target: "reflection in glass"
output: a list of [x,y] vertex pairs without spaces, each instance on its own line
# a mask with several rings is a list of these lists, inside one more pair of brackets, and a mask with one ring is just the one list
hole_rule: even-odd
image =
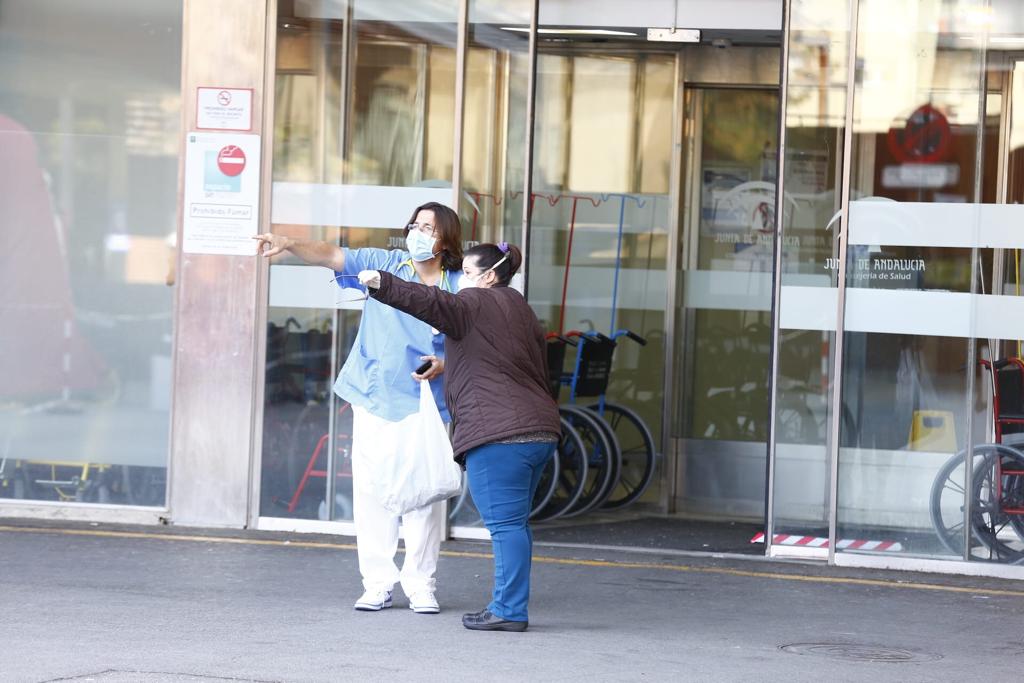
[[[507,241],[521,246],[524,199],[524,148],[527,135],[527,87],[529,71],[529,49],[528,32],[508,30],[529,28],[532,4],[529,0],[515,0],[498,4],[485,0],[470,0],[462,152],[462,194],[459,211],[462,218],[464,247],[479,242]],[[463,494],[449,502],[449,517],[452,524],[461,527],[480,527],[482,521],[464,485]]]
[[[413,207],[430,200],[449,200],[452,168],[457,1],[397,4],[383,0],[355,0],[349,8],[329,3],[281,3],[279,8],[275,105],[272,228],[275,233],[326,241],[347,247],[404,248],[403,228]],[[261,515],[326,520],[352,520],[351,411],[330,389],[351,348],[360,321],[361,303],[355,295],[334,285],[330,270],[303,265],[291,256],[274,257],[270,270],[261,485]]]
[[489,3],[470,2],[469,48],[467,60],[465,113],[463,133],[462,181],[464,190],[460,209],[464,226],[464,240],[468,243],[505,241],[521,243],[524,176],[523,169],[527,122],[526,113],[529,60],[527,35],[505,29],[529,26],[531,2],[506,2],[503,11],[509,14],[502,23],[488,23],[495,19],[485,9]]
[[777,90],[709,88],[692,88],[687,91],[687,128],[691,131],[688,180],[683,277],[685,295],[679,318],[679,376],[685,379],[678,419],[685,446],[685,486],[681,504],[690,512],[761,518],[764,510],[764,482],[769,410],[770,313],[779,104]]
[[[1001,41],[993,40],[987,59],[982,50],[977,21],[970,21],[954,3],[862,1],[860,6],[849,243],[847,258],[843,403],[853,419],[843,426],[839,465],[838,549],[848,552],[899,552],[917,556],[1011,562],[1024,558],[1019,512],[1024,457],[1011,443],[1017,427],[1010,423],[1002,446],[996,429],[1015,392],[1006,386],[1009,403],[997,403],[1000,386],[1017,369],[1003,358],[1017,352],[1017,343],[1004,340],[1015,331],[1012,300],[1000,299],[998,309],[988,306],[995,288],[1013,297],[1013,249],[991,248],[1020,245],[1016,213],[999,212],[982,202],[1006,202],[1016,194],[1012,164],[1013,61],[999,52]],[[996,6],[989,19],[1000,32],[1014,28],[1013,15]],[[876,539],[884,546],[843,545],[842,539]],[[891,40],[894,25],[913,28],[901,42]],[[970,526],[970,549],[965,549],[965,522]]]
[[[930,502],[931,487],[943,464],[967,443],[965,355],[968,341],[921,328],[920,333],[858,331],[857,319],[870,315],[860,295],[865,290],[899,293],[970,291],[970,249],[931,246],[926,234],[901,240],[900,230],[883,244],[865,244],[860,237],[862,203],[876,198],[876,205],[896,222],[908,217],[924,202],[975,202],[975,161],[978,142],[979,52],[962,43],[958,45],[931,26],[952,9],[939,3],[879,3],[867,1],[860,4],[851,191],[850,245],[847,252],[847,299],[842,401],[854,418],[841,441],[838,532],[840,539],[865,539],[898,543],[904,553],[941,556],[949,553],[931,527]],[[944,474],[946,497],[939,506],[940,516],[962,501],[962,466]],[[886,25],[897,18],[919,28],[900,44],[893,43]],[[964,246],[970,242],[971,226],[964,226]],[[897,299],[876,295],[877,306]],[[938,173],[933,180],[920,172],[925,168]]]
[[827,537],[828,454],[834,330],[837,286],[834,264],[838,249],[838,235],[833,218],[840,209],[842,192],[841,183],[849,36],[849,0],[792,0],[785,116],[784,196],[780,199],[781,283],[779,302],[778,359],[774,384],[776,406],[775,413],[773,506],[774,532],[821,538]]
[[[174,246],[180,114],[181,3],[139,2],[128,16],[102,4],[43,1],[4,4],[0,17],[0,153],[0,280],[5,292],[0,315],[0,498],[160,506],[165,502],[171,375],[171,320]],[[79,56],[99,54],[104,68]]]
[[[669,181],[675,82],[675,58],[670,55],[633,51],[626,53],[557,49],[543,45],[539,47],[530,255],[530,301],[546,328],[554,332],[631,330],[648,340],[644,347],[622,337],[615,350],[606,399],[635,410],[655,437],[655,452],[659,454],[663,413],[666,268],[669,225]],[[659,500],[659,472],[639,504],[656,504]],[[570,347],[563,367],[568,371],[574,366],[575,351]],[[596,397],[580,397],[580,403],[594,402]],[[567,389],[559,398],[569,400]]]

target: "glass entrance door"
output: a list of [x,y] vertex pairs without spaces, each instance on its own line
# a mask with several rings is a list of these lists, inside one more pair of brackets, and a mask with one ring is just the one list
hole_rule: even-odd
[[[538,541],[638,545],[688,550],[757,552],[750,540],[763,524],[768,415],[772,243],[778,130],[777,73],[750,69],[751,64],[779,63],[775,48],[688,46],[676,54],[659,45],[603,47],[557,44],[539,48],[535,189],[531,239],[529,300],[553,333],[612,334],[627,328],[646,340],[646,346],[620,336],[608,368],[605,402],[632,410],[648,428],[656,455],[652,482],[627,505],[603,505],[540,518],[534,532]],[[564,386],[559,401],[585,407],[600,402],[600,396]],[[624,455],[643,452],[637,431],[619,430]],[[569,346],[559,367],[568,376],[576,365],[578,347]],[[620,478],[624,482],[636,481],[633,471]]]
[[681,392],[675,417],[679,461],[674,506],[680,515],[703,517],[710,546],[735,550],[746,549],[763,522],[768,428],[771,307],[779,103],[777,88],[723,87],[686,89],[688,153],[685,185],[681,268],[682,296],[676,303],[678,324],[675,367]]
[[[1020,361],[1024,306],[1020,283],[1021,201],[1021,62],[1012,50],[1024,44],[1024,24],[1010,4],[996,2],[977,12],[949,2],[859,0],[811,3],[793,0],[790,26],[782,206],[809,175],[799,157],[805,146],[829,142],[833,151],[824,191],[814,195],[821,211],[806,224],[818,233],[817,253],[790,242],[803,222],[798,211],[784,217],[779,262],[779,334],[774,395],[776,431],[769,525],[772,554],[813,553],[841,564],[929,567],[935,561],[1024,562],[1024,452],[1020,447],[1024,362]],[[787,334],[796,329],[821,335],[820,388],[787,382]],[[817,395],[824,423],[808,459],[785,441],[782,425],[788,399],[796,397],[811,407]],[[798,254],[799,273],[815,278],[799,286],[793,280],[792,255]]]
[[835,222],[842,203],[842,173],[849,35],[849,7],[846,0],[823,2],[793,0],[790,7],[783,105],[784,155],[781,162],[779,241],[775,264],[775,355],[772,404],[773,431],[769,451],[770,462],[766,540],[770,555],[825,556],[829,533],[828,517],[833,383],[838,275],[839,233]]
[[[844,403],[855,413],[859,429],[843,437],[838,462],[836,529],[838,562],[876,561],[882,553],[910,558],[1016,563],[1024,560],[1019,474],[1024,468],[1019,436],[1020,382],[1024,369],[1019,360],[1022,304],[1019,271],[1021,200],[1021,61],[999,50],[1000,40],[988,51],[975,30],[953,23],[948,31],[918,34],[933,54],[916,75],[916,97],[904,94],[902,105],[892,98],[893,88],[857,86],[861,115],[853,117],[854,150],[847,257],[845,335],[842,375]],[[882,8],[861,0],[857,54],[865,70],[893,56],[881,23]],[[869,539],[882,544],[868,549],[846,539]]]
[[[981,271],[989,272],[991,253],[983,254],[978,241],[988,207],[984,202],[986,125],[985,58],[977,46],[963,39],[953,8],[942,3],[881,3],[859,0],[855,24],[858,72],[854,74],[847,241],[843,278],[844,314],[840,322],[844,340],[841,365],[842,405],[854,416],[854,425],[841,426],[837,468],[835,526],[837,553],[863,552],[866,545],[876,554],[956,559],[956,537],[963,538],[964,468],[954,458],[979,437],[973,397],[979,375],[973,369],[979,350],[972,331],[971,310],[979,302]],[[886,24],[896,15],[899,24],[915,31],[911,44],[895,45]],[[885,79],[861,81],[860,77],[879,72],[887,62],[908,65]],[[931,516],[933,484],[940,487],[935,506],[941,533],[936,533]]]
[[[404,228],[416,206],[434,201],[462,211],[464,249],[480,239],[521,243],[524,171],[523,144],[529,139],[526,85],[531,67],[529,55],[532,2],[517,0],[497,6],[480,0],[439,3],[392,3],[379,0],[353,0],[346,3],[280,3],[277,20],[272,171],[271,232],[297,238],[321,240],[347,248],[404,249]],[[259,513],[264,528],[350,530],[353,514],[352,407],[333,392],[332,384],[354,348],[365,297],[353,288],[341,289],[329,269],[305,264],[286,252],[272,258],[269,270]]]

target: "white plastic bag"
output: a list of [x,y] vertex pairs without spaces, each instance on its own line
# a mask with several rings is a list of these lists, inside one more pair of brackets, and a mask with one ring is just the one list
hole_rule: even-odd
[[386,509],[398,515],[456,495],[460,491],[462,476],[461,468],[453,461],[453,451],[446,428],[441,418],[428,382],[424,381],[420,383],[420,411],[402,420],[405,437],[398,447],[382,457],[373,460],[374,471],[369,479],[370,491]]

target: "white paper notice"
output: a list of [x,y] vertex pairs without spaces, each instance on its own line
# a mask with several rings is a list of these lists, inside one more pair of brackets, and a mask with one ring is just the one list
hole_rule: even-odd
[[253,91],[249,89],[239,89],[208,87],[199,87],[197,91],[197,111],[196,128],[204,130],[219,130],[250,131],[252,127],[252,103]]
[[186,138],[186,153],[183,240],[183,250],[188,253],[239,255],[256,255],[256,243],[251,237],[257,234],[258,224],[260,165],[260,136],[250,134],[189,132]]

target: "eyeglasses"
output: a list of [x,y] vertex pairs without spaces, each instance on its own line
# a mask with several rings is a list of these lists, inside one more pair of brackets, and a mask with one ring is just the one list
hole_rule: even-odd
[[416,230],[428,236],[435,236],[435,226],[427,223],[420,224],[414,222],[407,225],[406,229],[410,231],[412,230]]

